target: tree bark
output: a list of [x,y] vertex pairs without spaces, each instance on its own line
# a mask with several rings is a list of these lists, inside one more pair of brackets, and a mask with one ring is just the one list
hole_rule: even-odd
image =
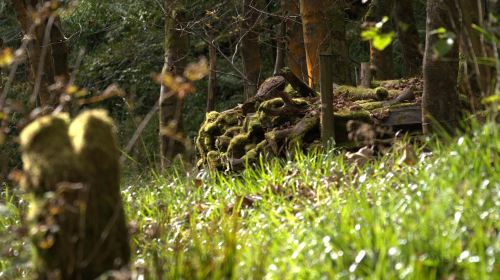
[[[185,6],[184,0],[165,0],[166,15],[165,24],[165,59],[162,74],[168,74],[173,76],[182,75],[185,67],[185,59],[189,45],[189,38],[187,33],[183,31],[183,25],[186,21]],[[174,134],[176,134],[182,131],[182,118],[183,96],[179,96],[177,93],[162,85],[160,89],[160,137],[160,157],[161,167],[165,168],[172,159],[177,155],[183,153],[183,143],[178,142]],[[161,133],[161,130],[168,127],[170,129],[168,134]]]
[[330,44],[329,49],[331,50],[333,67],[333,75],[332,79],[334,83],[348,85],[353,85],[354,83],[351,74],[351,69],[352,69],[349,57],[349,51],[346,37],[345,16],[345,11],[346,5],[345,0],[336,0],[327,7],[327,17],[329,20],[327,23],[329,28]]
[[365,88],[369,88],[371,87],[372,75],[372,71],[369,62],[362,62],[360,68],[360,85],[358,86]]
[[333,106],[333,83],[332,79],[333,75],[333,63],[334,59],[333,55],[329,54],[320,54],[320,72],[321,102],[321,135],[322,143],[326,148],[333,141],[335,141],[334,109]]
[[31,40],[27,45],[27,53],[30,64],[31,75],[34,82],[37,79],[38,75],[41,75],[39,92],[38,92],[36,97],[40,105],[44,106],[48,105],[50,98],[48,87],[53,78],[48,77],[48,73],[44,69],[40,74],[39,72],[41,60],[44,29],[43,25],[36,27],[29,13],[30,11],[35,9],[37,7],[26,3],[25,1],[13,0],[12,3],[15,10],[18,21],[22,28],[24,35],[24,40]]
[[[375,78],[379,80],[387,80],[392,79],[394,75],[393,56],[393,49],[392,44],[386,47],[383,51],[379,51],[373,47],[373,46],[370,42],[370,55],[372,67],[375,71]],[[372,1],[365,17],[365,21],[372,22],[380,22],[384,16],[391,16],[394,4],[394,0],[372,0]],[[392,27],[389,21],[384,26],[382,30],[383,33],[391,32]]]
[[216,71],[217,67],[216,68],[217,58],[217,51],[215,46],[215,42],[212,36],[211,40],[211,44],[209,44],[209,65],[210,69],[208,80],[208,91],[206,112],[210,112],[214,110],[216,90],[216,79],[217,75]]
[[[454,7],[454,0],[427,0],[426,48],[425,48],[423,68],[424,82],[424,88],[422,104],[423,128],[424,133],[428,134],[434,132],[442,128],[449,133],[453,133],[458,126],[459,102],[457,89],[458,66],[458,40],[460,32],[457,23],[457,11]],[[453,45],[450,51],[442,57],[436,57],[433,48],[440,38],[435,34],[431,36],[431,31],[444,26],[447,30],[457,34],[457,40]]]
[[262,10],[261,0],[243,0],[243,10],[244,20],[242,21],[241,32],[241,52],[245,77],[244,86],[244,95],[247,100],[256,94],[262,69],[262,62],[259,44],[259,34],[256,29],[259,24],[259,10]]
[[333,1],[334,3],[324,0],[301,0],[300,5],[304,34],[304,43],[306,51],[306,57],[309,80],[309,86],[316,88],[319,86],[319,52],[331,52],[334,56],[333,61],[334,65],[333,82],[341,84],[352,84],[349,65],[348,52],[345,36],[344,14],[343,12],[344,2],[340,0]]
[[300,15],[300,5],[299,0],[282,0],[282,6],[285,11],[286,21],[286,47],[287,51],[286,55],[287,65],[294,75],[300,78],[304,81],[307,81],[307,70],[305,49],[304,42],[302,21]]
[[278,74],[280,71],[285,65],[286,39],[285,40],[286,32],[286,23],[283,19],[279,26],[276,43],[276,56],[273,74],[274,75]]
[[54,69],[54,73],[56,77],[61,77],[65,82],[69,81],[70,73],[68,62],[68,55],[69,57],[68,49],[66,43],[66,39],[63,32],[60,20],[57,18],[54,23],[50,36]]
[[395,4],[395,17],[399,40],[403,51],[404,67],[404,76],[407,77],[418,76],[421,72],[421,68],[423,57],[419,47],[419,36],[414,15],[412,0],[398,0]]
[[[66,82],[69,78],[68,57],[68,50],[65,42],[65,38],[62,31],[59,18],[52,14],[45,18],[38,19],[44,24],[36,24],[29,13],[38,9],[44,9],[40,5],[47,1],[41,1],[32,0],[30,1],[12,1],[19,22],[21,26],[26,40],[31,40],[27,47],[27,51],[30,63],[32,79],[36,82],[39,78],[39,83],[36,89],[37,98],[41,106],[49,105],[57,101],[56,96],[51,96],[48,87],[56,81],[56,76],[62,77]],[[47,24],[52,24],[49,30]],[[43,62],[43,67],[39,66]],[[47,31],[51,33],[46,35]]]

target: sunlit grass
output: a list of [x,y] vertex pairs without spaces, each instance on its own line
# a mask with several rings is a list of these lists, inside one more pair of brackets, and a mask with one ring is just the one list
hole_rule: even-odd
[[[125,179],[123,189],[123,198],[132,230],[132,241],[134,256],[133,269],[137,275],[144,275],[146,279],[157,279],[161,276],[168,279],[219,279],[223,278],[248,279],[355,279],[360,278],[389,279],[495,279],[500,273],[498,261],[500,257],[500,139],[498,125],[488,125],[470,134],[439,145],[429,140],[426,148],[414,148],[406,142],[401,142],[384,155],[362,166],[356,166],[338,151],[324,153],[296,154],[288,161],[273,161],[252,166],[240,174],[210,173],[189,173],[182,171],[167,171],[164,176],[152,175]],[[9,229],[19,225],[19,208],[14,196],[4,191],[2,201],[11,213],[0,220],[2,238],[9,236]],[[13,269],[14,261],[21,257],[10,256],[0,260],[0,269],[18,278],[26,269]]]

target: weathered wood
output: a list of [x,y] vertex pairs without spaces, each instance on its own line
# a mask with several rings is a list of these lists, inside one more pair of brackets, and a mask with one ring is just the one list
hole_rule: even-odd
[[415,95],[411,89],[409,88],[406,89],[394,99],[384,102],[384,105],[387,106],[392,105],[403,102],[408,101],[415,99]]
[[335,140],[335,132],[333,104],[333,56],[330,54],[320,54],[320,78],[321,100],[321,137],[323,145],[327,146],[330,142]]
[[421,124],[422,118],[422,110],[420,105],[415,105],[411,106],[408,106],[397,108],[390,109],[390,112],[387,118],[384,119],[381,123],[381,125],[386,126],[401,126],[408,125]]
[[311,97],[316,96],[316,94],[315,90],[311,88],[293,73],[291,69],[287,67],[284,68],[280,70],[282,71],[278,74],[282,76],[283,76],[298,93],[303,97]]
[[361,63],[360,72],[360,82],[359,86],[365,88],[370,88],[372,79],[372,73],[371,66],[369,62],[363,62]]

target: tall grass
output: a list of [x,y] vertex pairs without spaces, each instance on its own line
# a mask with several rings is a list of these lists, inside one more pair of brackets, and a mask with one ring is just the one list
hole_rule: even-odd
[[[123,197],[131,226],[134,257],[133,269],[135,276],[147,279],[369,279],[497,279],[500,273],[500,139],[498,124],[488,124],[462,137],[449,140],[445,143],[429,140],[424,147],[412,145],[407,141],[400,142],[389,152],[361,166],[348,161],[340,151],[304,154],[298,152],[288,161],[275,160],[249,167],[241,174],[210,172],[194,174],[178,169],[161,175],[156,174],[128,179],[123,187]],[[11,214],[0,219],[2,241],[20,224],[19,205],[16,197],[4,190],[2,202]],[[1,278],[20,278],[30,269],[25,267],[15,268],[15,261],[22,259],[23,254],[0,259]],[[25,245],[12,243],[17,248]]]

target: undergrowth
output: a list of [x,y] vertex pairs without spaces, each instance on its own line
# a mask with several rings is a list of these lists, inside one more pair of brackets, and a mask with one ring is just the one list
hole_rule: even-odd
[[[424,148],[412,145],[407,141],[399,143],[384,155],[361,165],[354,164],[338,151],[296,154],[288,161],[277,160],[248,167],[241,175],[218,172],[189,173],[180,168],[158,175],[138,176],[126,179],[123,186],[123,199],[130,224],[134,259],[132,266],[135,276],[150,279],[358,279],[497,279],[500,273],[500,139],[498,125],[491,124],[459,138],[449,139],[445,143],[429,140]],[[18,195],[4,185],[1,200],[0,237],[1,250],[0,277],[6,279],[29,277],[29,253],[19,214],[26,207]]]

